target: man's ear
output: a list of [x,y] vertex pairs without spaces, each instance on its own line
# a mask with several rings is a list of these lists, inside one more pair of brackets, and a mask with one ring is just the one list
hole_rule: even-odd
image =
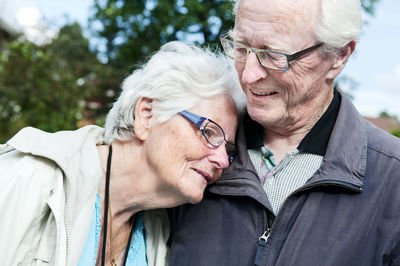
[[332,80],[338,76],[341,72],[346,64],[350,56],[354,51],[356,46],[356,42],[355,41],[351,41],[342,49],[341,49],[335,57],[334,62],[329,73],[328,74],[327,78]]
[[150,127],[150,121],[152,117],[153,99],[142,97],[137,100],[137,101],[135,105],[135,113],[134,111],[135,117],[134,132],[137,139],[142,140],[142,141],[146,139],[149,133]]

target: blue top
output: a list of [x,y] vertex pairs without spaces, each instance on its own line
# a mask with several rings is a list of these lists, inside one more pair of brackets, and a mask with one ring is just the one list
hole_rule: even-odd
[[[86,242],[85,246],[82,253],[79,261],[78,266],[88,266],[96,264],[98,247],[99,245],[101,230],[101,203],[100,196],[97,194],[95,206],[95,210]],[[126,263],[126,266],[147,266],[146,247],[144,235],[145,233],[143,223],[143,216],[141,212],[137,214],[135,228],[133,237],[130,246]]]

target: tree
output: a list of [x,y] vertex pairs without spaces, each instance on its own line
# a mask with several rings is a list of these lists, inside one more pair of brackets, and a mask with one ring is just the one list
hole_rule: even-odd
[[369,14],[374,15],[375,9],[376,4],[381,0],[361,0],[361,5],[364,11]]
[[[103,1],[95,0],[94,6],[95,12],[94,16],[89,20],[93,34],[97,39],[99,55],[109,68],[106,74],[102,75],[104,83],[98,86],[107,86],[103,90],[107,90],[110,95],[117,95],[119,85],[124,78],[164,43],[175,40],[183,40],[194,43],[216,46],[219,41],[219,35],[233,26],[233,17],[231,11],[233,2],[229,0],[139,0],[132,1],[124,0],[109,0]],[[102,107],[109,107],[111,98],[106,99],[103,96]]]
[[379,117],[386,118],[393,118],[397,119],[398,118],[394,115],[392,115],[385,111],[381,111],[379,115]]
[[47,131],[55,131],[63,129],[76,129],[85,109],[85,100],[98,93],[90,86],[96,75],[95,71],[100,65],[94,52],[90,52],[88,40],[83,37],[80,24],[74,23],[60,29],[58,37],[49,44],[41,46],[26,41],[16,40],[6,43],[1,51],[0,62],[0,143],[5,141],[21,128],[25,126],[34,126]]
[[392,131],[391,134],[399,138],[400,138],[400,129],[399,129]]
[[107,0],[102,4],[99,0],[95,0],[95,14],[91,21],[92,29],[97,25],[101,25],[100,30],[94,30],[96,36],[104,40],[104,55],[107,61],[115,67],[124,69],[140,62],[160,47],[160,45],[173,40],[185,40],[189,42],[206,43],[212,45],[218,42],[218,38],[224,30],[231,28],[233,24],[233,17],[231,13],[232,1],[222,0],[140,0],[133,1],[121,0]]
[[[234,20],[231,12],[233,4],[232,0],[137,0],[133,1],[123,0],[95,0],[94,7],[95,13],[89,22],[99,45],[96,52],[92,52],[79,24],[71,23],[64,26],[55,40],[49,44],[39,46],[26,41],[16,40],[5,43],[1,49],[0,60],[0,144],[21,128],[30,125],[49,131],[68,129],[74,129],[84,124],[84,119],[101,124],[121,82],[133,69],[166,42],[176,40],[217,47],[219,35],[233,27]],[[362,5],[365,11],[372,14],[378,0],[363,0]],[[102,58],[103,65],[98,61],[97,57]]]
[[[196,42],[200,44],[215,45],[219,43],[217,38],[224,32],[233,27],[234,19],[232,11],[234,0],[137,0],[133,1],[123,0],[95,0],[94,7],[95,13],[89,21],[94,35],[103,41],[102,53],[106,61],[120,67],[125,67],[140,62],[160,47],[164,43],[174,40],[181,40],[189,42]],[[362,0],[362,8],[372,16],[376,3],[380,0]]]
[[[102,41],[99,50],[103,60],[109,64],[116,72],[112,75],[120,81],[139,64],[166,42],[176,40],[218,47],[220,35],[233,27],[234,19],[232,12],[234,0],[137,0],[133,1],[125,0],[95,0],[94,8],[95,12],[90,21],[93,35]],[[380,0],[362,0],[362,8],[372,16],[376,3]],[[357,86],[357,82],[348,77],[344,77],[340,82],[353,89]]]

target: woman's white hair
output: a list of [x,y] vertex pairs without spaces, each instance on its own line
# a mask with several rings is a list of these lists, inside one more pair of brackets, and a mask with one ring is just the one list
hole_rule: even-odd
[[131,139],[134,135],[134,115],[136,102],[141,97],[153,99],[153,114],[157,116],[158,122],[164,122],[181,111],[193,107],[203,100],[217,95],[224,94],[231,96],[238,108],[242,106],[240,98],[245,98],[241,92],[239,82],[231,60],[226,58],[222,53],[215,53],[207,49],[187,45],[181,42],[173,41],[162,46],[160,50],[153,55],[150,60],[132,73],[122,82],[122,91],[119,97],[108,114],[105,125],[105,142],[110,143],[116,139],[123,141]]
[[[317,14],[316,24],[313,25],[315,34],[319,40],[319,41],[324,43],[323,49],[327,52],[335,53],[345,47],[350,41],[359,41],[362,26],[361,9],[361,5],[360,0],[319,0],[320,8],[320,15]],[[233,10],[235,17],[238,11],[240,0],[234,0],[235,2]]]

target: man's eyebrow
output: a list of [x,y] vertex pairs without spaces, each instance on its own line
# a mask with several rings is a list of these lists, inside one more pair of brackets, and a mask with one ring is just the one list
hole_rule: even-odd
[[268,50],[281,52],[286,53],[290,52],[289,51],[278,46],[274,45],[266,44],[267,42],[258,43],[252,44],[249,43],[246,38],[240,37],[242,36],[240,35],[245,36],[245,34],[241,34],[235,31],[231,31],[230,33],[229,31],[229,35],[233,40],[250,47],[262,50]]
[[228,32],[228,36],[235,40],[240,41],[245,41],[245,38],[246,34],[235,29],[233,29]]

